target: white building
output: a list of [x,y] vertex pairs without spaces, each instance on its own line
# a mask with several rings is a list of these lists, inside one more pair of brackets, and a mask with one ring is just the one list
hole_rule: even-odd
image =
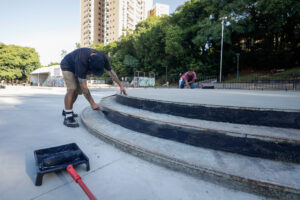
[[39,68],[30,73],[30,81],[31,85],[42,86],[51,86],[62,87],[64,86],[63,75],[61,70],[60,65],[54,65],[52,66]]
[[153,4],[153,0],[81,0],[81,47],[87,47],[94,43],[102,43],[107,44],[119,40],[120,36],[124,35],[128,32],[130,32],[134,30],[137,23],[147,18],[148,11],[150,10]]
[[158,16],[169,15],[170,8],[169,5],[165,4],[156,3],[154,6],[148,13],[149,16]]

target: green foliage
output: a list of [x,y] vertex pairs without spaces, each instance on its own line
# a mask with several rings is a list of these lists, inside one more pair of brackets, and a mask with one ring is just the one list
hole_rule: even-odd
[[169,79],[174,82],[178,77],[178,73],[183,73],[192,67],[198,75],[203,75],[207,76],[218,75],[220,62],[221,28],[221,18],[226,17],[224,25],[223,68],[223,74],[233,73],[236,69],[236,53],[240,53],[240,69],[244,69],[248,68],[260,70],[270,68],[289,68],[299,66],[300,44],[300,4],[293,0],[244,0],[240,1],[224,0],[191,0],[186,2],[181,6],[171,16],[163,17],[150,17],[136,25],[136,30],[131,34],[121,37],[121,40],[107,45],[99,44],[95,45],[96,48],[108,54],[111,64],[119,75],[124,76],[132,76],[135,70],[147,72],[153,71],[158,76],[163,76],[167,66]]
[[136,71],[137,71],[140,65],[139,60],[136,58],[130,55],[125,55],[123,62],[124,65],[126,69],[126,73],[127,71],[126,75],[131,74],[132,74]]
[[104,44],[103,43],[99,43],[95,44],[93,43],[91,46],[91,48],[96,49],[100,51],[104,51]]
[[58,62],[53,62],[49,63],[46,67],[49,67],[55,65],[60,65],[60,63]]
[[40,67],[40,64],[39,57],[35,49],[27,47],[22,47],[14,45],[4,45],[2,42],[0,45],[0,79],[7,79],[5,80],[14,79],[27,79],[32,71]]
[[78,50],[78,48],[82,48],[81,47],[80,43],[75,43],[75,46]]
[[61,49],[61,58],[63,58],[67,55],[67,51],[63,49],[62,51]]

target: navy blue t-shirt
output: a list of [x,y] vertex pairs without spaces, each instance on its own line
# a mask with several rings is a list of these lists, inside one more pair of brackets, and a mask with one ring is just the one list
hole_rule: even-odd
[[62,71],[70,71],[74,73],[76,77],[78,77],[82,79],[86,79],[87,73],[91,73],[91,69],[89,61],[91,54],[91,53],[95,53],[99,54],[103,58],[101,62],[102,63],[104,68],[109,71],[111,70],[111,67],[107,58],[105,54],[104,53],[94,49],[88,48],[79,48],[66,55],[60,63]]

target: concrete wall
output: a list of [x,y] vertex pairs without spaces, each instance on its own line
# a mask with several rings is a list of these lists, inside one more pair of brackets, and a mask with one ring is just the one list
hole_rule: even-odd
[[38,81],[40,86],[43,85],[43,84],[47,79],[49,75],[48,73],[41,73],[43,74],[38,74],[40,75],[36,74],[30,75],[30,81],[31,85],[37,86],[38,85]]

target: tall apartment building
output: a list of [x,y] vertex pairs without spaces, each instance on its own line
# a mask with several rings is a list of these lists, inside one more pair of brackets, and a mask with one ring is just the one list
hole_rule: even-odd
[[82,47],[86,47],[91,46],[92,42],[99,43],[104,43],[104,39],[105,7],[105,0],[82,0],[80,1],[81,5],[81,39],[80,44]]
[[149,16],[156,16],[169,15],[169,11],[170,9],[169,5],[164,4],[156,3],[154,6],[148,13]]
[[146,19],[148,12],[151,8],[154,0],[81,0],[81,41],[80,43],[82,47],[87,47],[94,43],[102,43],[107,44],[111,42],[116,41],[123,35],[135,29],[135,25],[139,22]]

